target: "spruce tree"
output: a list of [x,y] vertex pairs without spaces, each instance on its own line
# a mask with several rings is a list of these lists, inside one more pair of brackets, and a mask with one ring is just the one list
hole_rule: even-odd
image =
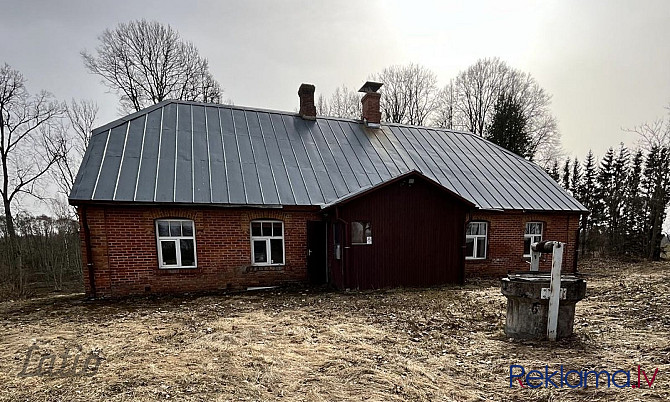
[[644,159],[642,150],[638,150],[634,155],[628,176],[625,191],[624,214],[624,232],[625,236],[624,241],[625,250],[626,254],[637,256],[642,256],[644,249],[645,205],[641,190],[642,172]]
[[622,210],[624,199],[624,190],[627,177],[627,172],[629,160],[629,152],[622,143],[618,152],[616,155],[613,148],[609,148],[602,160],[598,176],[599,194],[599,205],[600,221],[605,227],[607,234],[607,247],[611,254],[619,254],[622,250],[622,246],[621,241],[623,236],[620,225],[622,218]]
[[491,123],[488,127],[486,133],[486,138],[492,142],[505,148],[524,158],[530,158],[532,154],[530,147],[530,137],[527,131],[527,122],[521,106],[513,97],[505,94],[499,96],[494,108],[494,114]]
[[581,188],[578,195],[577,199],[590,212],[582,216],[581,223],[581,235],[580,235],[582,255],[586,252],[587,247],[591,249],[591,240],[593,227],[598,215],[596,211],[598,202],[597,173],[597,161],[590,149],[584,163],[584,169]]
[[555,181],[560,184],[560,175],[558,161],[554,160],[552,167],[548,172],[549,176]]
[[645,226],[645,238],[646,242],[645,253],[647,258],[653,260],[658,260],[660,257],[660,243],[662,236],[662,224],[665,218],[667,206],[670,201],[670,148],[666,146],[653,145],[650,150],[645,161],[644,174],[642,181],[643,194],[646,200],[647,206],[647,217]]
[[571,187],[570,182],[571,184],[570,177],[570,158],[567,158],[563,167],[562,179],[561,183],[563,187],[566,191],[569,191]]
[[581,193],[582,181],[581,183],[582,176],[582,172],[581,165],[577,157],[575,157],[572,167],[573,167],[572,171],[571,184],[570,190],[574,198],[578,199],[581,197]]

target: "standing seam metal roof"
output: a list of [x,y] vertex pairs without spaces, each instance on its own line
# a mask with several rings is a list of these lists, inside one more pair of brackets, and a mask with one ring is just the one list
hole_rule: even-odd
[[114,202],[253,205],[258,206],[306,205],[326,205],[415,170],[476,205],[479,209],[586,212],[585,208],[565,191],[538,166],[476,135],[451,130],[395,124],[382,124],[381,129],[369,129],[359,121],[319,116],[315,121],[305,120],[293,113],[182,101],[165,101],[94,130],[70,195],[70,203],[93,201]]

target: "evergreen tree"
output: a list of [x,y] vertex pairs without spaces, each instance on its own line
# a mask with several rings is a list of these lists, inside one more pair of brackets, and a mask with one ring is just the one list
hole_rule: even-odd
[[563,174],[561,177],[561,184],[566,191],[571,189],[570,188],[570,158],[566,158],[564,166],[563,164]]
[[624,198],[624,188],[626,181],[629,158],[629,152],[622,143],[619,152],[616,156],[613,148],[610,147],[602,160],[598,175],[599,197],[597,210],[599,222],[605,226],[607,234],[607,245],[609,251],[618,254],[621,250],[622,245],[621,240],[622,235],[620,225],[622,217],[622,209]]
[[647,204],[647,217],[645,227],[645,251],[646,257],[652,260],[658,260],[660,257],[660,243],[662,236],[662,224],[665,218],[666,210],[670,201],[670,148],[665,146],[653,145],[650,150],[645,161],[644,176],[642,182],[643,195]]
[[606,225],[607,221],[608,203],[611,194],[613,179],[614,151],[612,147],[610,147],[602,158],[598,169],[597,178],[597,197],[593,212],[598,222]]
[[590,213],[582,216],[581,223],[581,233],[580,238],[581,242],[582,256],[585,253],[587,246],[591,246],[590,241],[594,224],[598,220],[595,219],[598,215],[596,211],[598,202],[597,174],[596,168],[597,162],[591,150],[589,150],[584,165],[584,169],[581,187],[577,199]]
[[548,172],[549,176],[555,181],[560,184],[560,175],[558,161],[554,160],[552,167]]
[[563,167],[562,179],[561,183],[563,187],[566,191],[570,190],[570,158],[567,158]]
[[624,232],[625,236],[624,241],[625,249],[625,253],[642,257],[644,249],[645,204],[641,191],[642,171],[644,159],[642,150],[638,150],[634,155],[630,169],[625,189],[624,218]]
[[572,172],[571,185],[570,190],[575,198],[579,199],[581,196],[581,189],[582,185],[581,181],[582,177],[582,172],[581,165],[577,157],[575,157],[572,167],[573,167]]
[[530,144],[530,137],[527,131],[527,121],[521,106],[513,97],[505,94],[499,96],[494,109],[494,114],[491,123],[487,128],[486,137],[488,140],[509,150],[524,158],[530,158],[532,155]]

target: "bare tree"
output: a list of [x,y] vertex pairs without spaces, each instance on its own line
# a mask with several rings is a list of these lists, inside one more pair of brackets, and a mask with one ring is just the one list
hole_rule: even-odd
[[396,65],[385,68],[381,73],[371,75],[370,79],[384,84],[380,91],[381,95],[380,104],[385,120],[390,122],[417,125],[423,125],[436,107],[438,92],[436,74],[424,66],[416,64],[403,65]]
[[66,113],[72,129],[77,139],[76,150],[81,156],[85,152],[89,141],[91,132],[94,127],[99,109],[98,105],[94,101],[88,100],[78,100],[72,99],[70,104],[66,105]]
[[11,259],[10,266],[12,279],[18,279],[19,286],[23,286],[21,255],[16,242],[16,231],[11,208],[21,195],[40,196],[37,185],[62,156],[57,151],[60,147],[53,125],[62,113],[62,106],[53,99],[51,95],[43,91],[32,97],[25,88],[25,79],[21,73],[6,64],[0,70],[0,167],[2,174],[0,181],[0,195],[4,212],[4,225],[10,245],[10,253],[15,257]]
[[54,181],[58,188],[58,192],[67,197],[71,190],[90,138],[91,132],[95,124],[98,111],[98,106],[93,101],[72,99],[70,103],[65,108],[67,119],[52,127],[57,140],[55,144],[60,148],[51,150],[63,157],[56,161],[56,168],[51,171]]
[[200,56],[198,50],[193,43],[183,40],[171,26],[152,21],[140,20],[119,24],[114,30],[106,29],[99,38],[100,44],[96,49],[95,55],[82,51],[85,67],[91,72],[100,76],[104,85],[119,94],[122,108],[125,112],[135,111],[167,99],[174,99],[209,102],[219,102],[222,94],[221,87],[210,73],[207,59]]
[[645,123],[624,131],[638,135],[638,146],[646,152],[648,153],[653,147],[670,147],[670,115],[667,121],[660,118],[650,123]]
[[360,119],[361,115],[361,102],[358,93],[347,88],[345,84],[340,87],[336,88],[332,95],[326,100],[321,94],[317,101],[317,114],[325,116],[329,116],[352,119]]
[[467,130],[467,126],[461,119],[462,115],[457,113],[456,112],[456,103],[457,97],[455,91],[455,86],[453,80],[439,91],[436,99],[435,110],[431,120],[431,124],[437,127],[450,129],[453,130]]
[[[481,59],[461,73],[442,90],[438,109],[436,111],[436,124],[443,126],[450,124],[454,127],[461,126],[472,133],[483,136],[493,117],[495,104],[501,95],[510,96],[520,106],[527,123],[527,130],[530,137],[529,150],[535,161],[546,167],[561,154],[560,139],[555,119],[551,114],[549,109],[551,98],[539,85],[531,75],[512,68],[498,58]],[[445,124],[445,116],[449,118]]]

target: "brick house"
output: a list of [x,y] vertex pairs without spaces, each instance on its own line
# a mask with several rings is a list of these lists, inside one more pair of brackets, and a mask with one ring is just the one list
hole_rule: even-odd
[[579,217],[586,210],[550,178],[541,168],[473,134],[451,130],[381,123],[379,84],[365,83],[361,121],[317,116],[314,104],[314,86],[305,84],[299,88],[300,112],[295,113],[181,101],[165,101],[95,129],[68,201],[77,208],[80,219],[86,293],[93,297],[110,297],[151,292],[176,292],[246,288],[296,282],[329,283],[339,288],[380,288],[398,286],[426,286],[462,282],[465,276],[494,276],[528,268],[527,257],[529,244],[542,238],[566,242],[568,250],[563,266],[575,270]]

